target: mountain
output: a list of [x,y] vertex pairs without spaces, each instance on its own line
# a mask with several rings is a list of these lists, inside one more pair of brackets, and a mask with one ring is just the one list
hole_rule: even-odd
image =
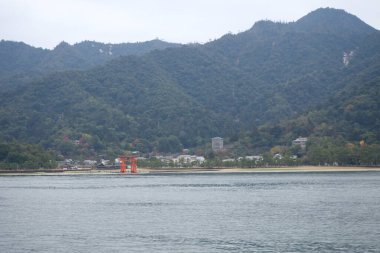
[[170,47],[177,47],[181,46],[180,44],[170,43],[156,39],[151,41],[134,43],[107,44],[91,41],[86,41],[72,45],[72,46],[65,42],[62,42],[53,49],[41,62],[38,68],[45,71],[48,70],[52,71],[69,70],[75,70],[88,69],[95,66],[102,65],[108,61],[116,58],[120,56],[135,55],[142,55],[154,50],[161,50]]
[[298,20],[294,25],[296,30],[301,30],[305,32],[320,33],[325,33],[334,34],[341,33],[347,35],[370,34],[376,31],[375,29],[364,22],[357,17],[344,11],[331,8],[320,8],[310,13],[304,17]]
[[39,48],[35,48],[26,44],[22,42],[16,42],[0,40],[0,73],[1,77],[7,76],[15,74],[29,71],[29,69],[38,64],[47,53],[47,50]]
[[[293,119],[289,122],[284,123],[284,127],[294,132],[295,129],[301,129],[302,133],[294,133],[294,135],[308,135],[338,137],[342,138],[346,140],[355,141],[363,140],[368,143],[377,143],[380,139],[380,101],[378,97],[380,93],[380,36],[375,34],[367,38],[367,39],[354,54],[354,59],[349,65],[345,67],[340,79],[337,80],[342,88],[330,96],[328,101],[300,117]],[[302,127],[302,118],[308,118],[308,123]]]
[[[48,149],[52,149],[65,156],[79,155],[86,156],[98,154],[117,154],[126,149],[130,150],[172,152],[179,151],[183,146],[203,149],[211,137],[223,136],[227,144],[237,147],[244,152],[262,151],[277,145],[289,144],[291,140],[299,135],[308,136],[332,136],[337,135],[347,141],[357,141],[363,138],[372,143],[377,143],[379,139],[377,95],[379,91],[378,82],[380,32],[369,26],[356,17],[341,10],[327,8],[317,10],[292,23],[258,22],[249,30],[235,35],[228,34],[219,39],[203,45],[188,45],[157,50],[139,55],[121,56],[90,69],[82,70],[81,66],[89,66],[95,62],[91,57],[112,57],[126,51],[108,46],[101,47],[95,43],[87,42],[72,46],[62,43],[40,62],[38,66],[49,65],[57,70],[72,67],[77,70],[49,74],[20,85],[14,90],[3,90],[0,94],[0,137],[5,141],[20,141],[39,144]],[[82,54],[67,53],[76,51],[80,46]],[[96,54],[85,57],[87,50]],[[38,50],[41,55],[47,52]]]
[[106,44],[93,41],[86,41],[71,45],[65,42],[61,42],[52,50],[37,48],[28,45],[22,42],[5,41],[3,40],[0,41],[0,86],[7,84],[11,84],[15,85],[16,81],[29,82],[31,77],[36,77],[57,71],[76,70],[83,70],[104,64],[108,61],[115,59],[121,56],[134,55],[141,55],[155,50],[159,50],[171,47],[177,47],[181,46],[180,44],[170,43],[156,39],[151,41],[134,43]]

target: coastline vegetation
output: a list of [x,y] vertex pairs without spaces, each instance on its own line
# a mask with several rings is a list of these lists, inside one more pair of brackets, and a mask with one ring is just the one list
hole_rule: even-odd
[[37,145],[28,144],[20,143],[0,143],[0,169],[5,170],[31,169],[52,169],[57,167],[56,159],[53,153],[46,151],[41,147]]

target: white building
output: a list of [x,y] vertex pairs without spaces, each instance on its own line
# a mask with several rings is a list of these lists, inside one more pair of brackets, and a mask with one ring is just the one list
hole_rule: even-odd
[[261,155],[256,155],[252,156],[245,156],[246,161],[247,160],[249,160],[253,161],[253,160],[257,161],[261,161],[263,160],[263,156]]
[[172,160],[174,163],[183,164],[190,164],[196,162],[199,164],[202,164],[205,160],[206,159],[202,156],[188,155],[180,155],[177,157],[172,159]]
[[212,150],[216,152],[219,151],[223,150],[223,138],[219,137],[216,137],[212,138]]
[[110,160],[101,159],[101,160],[100,164],[103,165],[109,165],[110,164]]
[[85,160],[84,159],[83,164],[86,165],[92,166],[97,164],[97,161],[95,160]]
[[304,149],[306,148],[306,144],[308,140],[308,138],[304,137],[298,137],[298,138],[292,141],[292,145],[295,146],[299,145],[297,146],[299,146],[303,149]]

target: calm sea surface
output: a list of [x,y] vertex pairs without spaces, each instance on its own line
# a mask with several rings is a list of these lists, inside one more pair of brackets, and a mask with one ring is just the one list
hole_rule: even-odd
[[254,174],[184,174],[162,175],[94,175],[57,176],[0,176],[0,252],[141,252],[380,252],[380,172],[375,172],[339,173],[288,173]]

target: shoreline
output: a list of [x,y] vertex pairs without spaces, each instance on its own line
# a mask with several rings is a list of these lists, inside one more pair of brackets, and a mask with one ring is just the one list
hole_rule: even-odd
[[[295,167],[281,167],[259,168],[139,168],[136,175],[157,174],[194,174],[213,173],[217,174],[240,173],[292,173],[297,172],[301,173],[308,172],[357,172],[380,171],[380,166],[368,167],[370,166],[355,166],[351,167],[347,166],[299,166]],[[110,170],[86,169],[72,170],[67,171],[59,170],[54,170],[8,171],[0,171],[0,176],[27,176],[50,175],[54,176],[65,175],[116,175],[121,174],[119,170],[120,169]],[[135,175],[127,172],[125,175]]]

